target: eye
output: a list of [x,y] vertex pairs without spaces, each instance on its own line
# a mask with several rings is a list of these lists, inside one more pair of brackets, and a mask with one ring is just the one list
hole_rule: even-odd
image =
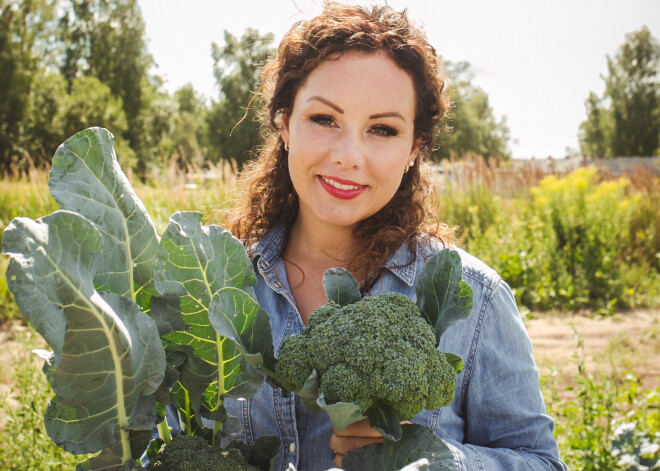
[[371,131],[373,133],[380,137],[392,137],[397,135],[398,131],[395,129],[389,126],[385,125],[377,125],[373,127],[372,126]]
[[310,118],[311,121],[321,126],[326,127],[330,127],[334,125],[334,120],[331,116],[327,115],[321,115],[312,115]]

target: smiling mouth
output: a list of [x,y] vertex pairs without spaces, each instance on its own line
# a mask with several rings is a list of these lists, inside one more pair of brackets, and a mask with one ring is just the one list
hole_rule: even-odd
[[364,185],[348,184],[340,183],[332,179],[323,176],[319,176],[323,181],[334,188],[347,191],[356,190],[364,187]]
[[316,175],[320,184],[325,190],[329,194],[334,197],[343,200],[350,200],[357,197],[367,191],[368,185],[361,185],[354,182],[326,177],[321,175]]

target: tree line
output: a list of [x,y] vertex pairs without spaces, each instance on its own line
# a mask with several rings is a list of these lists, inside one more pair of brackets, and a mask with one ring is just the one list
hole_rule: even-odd
[[602,96],[592,91],[585,101],[586,119],[581,123],[578,136],[581,154],[587,157],[599,158],[660,155],[660,44],[647,27],[643,26],[640,30],[627,34],[624,42],[613,57],[607,56],[607,75],[602,77],[605,83],[605,89]]
[[[146,179],[153,170],[174,158],[182,168],[192,165],[201,166],[227,159],[242,167],[262,142],[254,106],[249,106],[258,87],[260,67],[275,51],[274,36],[249,29],[239,38],[225,31],[223,44],[212,44],[212,56],[219,95],[208,100],[189,84],[171,94],[164,90],[163,79],[153,72],[154,60],[146,47],[145,24],[136,0],[0,0],[0,173],[21,171],[30,166],[47,166],[58,145],[75,132],[90,126],[104,126],[115,134],[117,151],[121,164]],[[486,155],[509,157],[509,132],[505,119],[496,117],[483,90],[471,83],[472,77],[468,63],[449,64],[449,72],[457,79],[451,89],[454,106],[450,124],[455,131],[440,144],[435,159],[471,152]]]
[[[163,78],[153,72],[154,61],[146,45],[144,21],[137,0],[0,0],[0,173],[19,172],[31,166],[47,166],[58,145],[74,133],[91,126],[104,126],[115,134],[117,151],[121,164],[146,180],[154,171],[175,159],[181,168],[214,164],[222,160],[234,161],[239,169],[253,156],[262,139],[252,100],[258,88],[260,68],[275,51],[274,36],[248,28],[240,38],[225,31],[223,44],[211,44],[218,95],[207,100],[190,83],[170,94],[165,90]],[[603,99],[592,94],[587,101],[587,120],[581,127],[582,152],[588,155],[622,155],[620,141],[638,142],[630,133],[621,138],[619,129],[639,129],[629,122],[630,108],[614,106],[621,92],[616,85],[639,75],[627,62],[637,58],[645,88],[633,98],[653,109],[653,120],[645,121],[652,126],[660,120],[657,77],[658,45],[646,30],[648,36],[646,50],[641,46],[609,61],[612,84]],[[505,117],[498,118],[490,105],[487,93],[474,84],[470,65],[465,62],[448,62],[446,66],[450,79],[450,90],[453,106],[447,122],[453,131],[442,139],[433,155],[436,160],[469,153],[510,158],[510,134]],[[636,55],[645,53],[655,61],[642,62]],[[658,149],[658,132],[649,145]]]

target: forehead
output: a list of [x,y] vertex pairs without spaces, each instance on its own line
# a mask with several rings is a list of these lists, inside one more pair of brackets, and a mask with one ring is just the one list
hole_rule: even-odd
[[296,103],[300,99],[304,100],[310,96],[320,95],[327,99],[341,101],[346,105],[352,103],[356,98],[360,98],[361,106],[365,101],[379,105],[396,105],[400,108],[414,107],[415,95],[413,81],[409,74],[397,65],[393,59],[384,52],[350,51],[331,55],[312,70],[296,94]]

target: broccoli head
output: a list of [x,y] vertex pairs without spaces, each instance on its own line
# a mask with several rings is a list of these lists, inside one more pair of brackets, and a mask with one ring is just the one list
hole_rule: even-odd
[[457,373],[444,354],[437,349],[434,329],[421,315],[416,305],[410,298],[398,293],[389,293],[363,299],[347,305],[328,304],[320,307],[311,314],[307,324],[300,334],[286,338],[281,345],[275,371],[276,377],[284,387],[293,391],[299,391],[314,369],[319,377],[319,389],[327,403],[344,402],[354,403],[365,413],[374,404],[390,406],[402,420],[410,420],[425,408],[431,410],[446,406],[452,402],[457,381]]
[[225,449],[210,446],[204,438],[198,436],[184,435],[178,435],[168,444],[162,446],[155,459],[149,462],[146,470],[153,471],[263,471],[259,468],[248,464],[244,455],[239,449],[229,447]]

